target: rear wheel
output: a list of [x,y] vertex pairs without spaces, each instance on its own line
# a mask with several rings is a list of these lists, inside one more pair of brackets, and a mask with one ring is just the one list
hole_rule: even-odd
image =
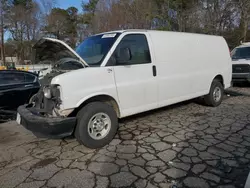
[[79,111],[77,115],[77,124],[75,132],[75,136],[76,138],[79,142],[87,147],[95,149],[98,148],[102,147],[108,144],[114,137],[117,131],[118,127],[118,119],[116,113],[113,108],[109,105],[105,103],[101,102],[94,102],[88,104]]
[[223,98],[224,90],[222,83],[218,80],[214,80],[211,85],[210,91],[208,95],[207,94],[204,98],[206,105],[210,106],[215,107],[219,106],[221,103]]

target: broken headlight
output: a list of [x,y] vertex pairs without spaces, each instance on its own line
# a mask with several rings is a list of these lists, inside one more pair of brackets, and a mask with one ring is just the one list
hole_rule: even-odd
[[48,98],[46,99],[51,99],[52,98],[51,89],[49,86],[45,86],[43,89],[44,97]]
[[44,97],[48,99],[56,99],[60,98],[60,92],[59,85],[51,85],[49,86],[45,86],[43,89]]

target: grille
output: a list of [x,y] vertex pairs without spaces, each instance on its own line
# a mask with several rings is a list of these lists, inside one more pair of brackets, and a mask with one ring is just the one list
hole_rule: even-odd
[[244,64],[240,64],[236,65],[233,65],[232,69],[233,71],[233,73],[250,73],[250,65]]

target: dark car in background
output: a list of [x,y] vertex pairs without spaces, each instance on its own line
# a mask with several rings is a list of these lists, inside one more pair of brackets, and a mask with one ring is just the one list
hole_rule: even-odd
[[38,75],[30,72],[14,70],[0,70],[0,121],[4,121],[15,117],[15,113],[18,106],[28,103],[29,103],[30,99],[37,93],[40,87],[39,78],[38,80]]

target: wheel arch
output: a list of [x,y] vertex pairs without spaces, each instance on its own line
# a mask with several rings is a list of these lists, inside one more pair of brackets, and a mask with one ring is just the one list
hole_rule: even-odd
[[77,116],[76,115],[83,107],[92,102],[97,102],[97,101],[106,103],[113,107],[116,113],[118,118],[122,117],[121,116],[121,114],[119,106],[117,101],[111,96],[107,94],[97,94],[85,98],[78,103],[78,107],[73,110],[73,112],[68,116],[73,117]]
[[223,86],[223,89],[225,87],[224,82],[223,76],[220,74],[219,74],[215,76],[213,80],[214,82],[214,80],[218,80]]
[[[223,92],[225,91],[223,91],[225,87],[224,85],[224,81],[222,75],[218,74],[219,75],[215,76],[211,83],[210,89],[208,94],[204,96],[204,101],[207,106],[216,107],[220,105],[223,99]],[[216,88],[217,88],[220,87],[221,91],[220,89],[221,94],[220,92],[220,97],[219,99],[215,99],[216,96],[217,98],[217,94],[214,94]]]

